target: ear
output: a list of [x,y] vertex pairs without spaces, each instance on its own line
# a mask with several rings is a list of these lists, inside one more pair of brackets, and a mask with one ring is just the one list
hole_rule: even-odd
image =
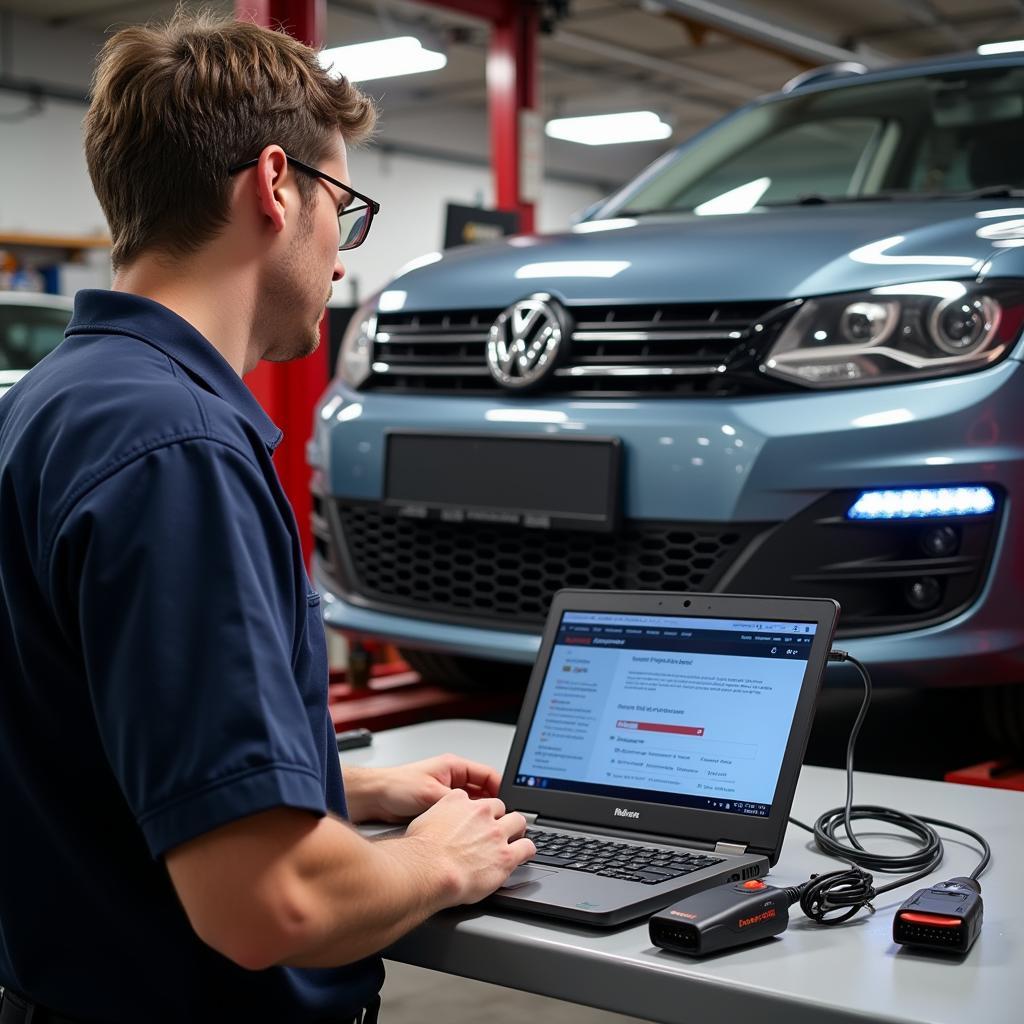
[[256,168],[256,180],[257,194],[261,213],[270,221],[274,230],[279,232],[285,228],[286,215],[293,200],[290,190],[286,190],[284,186],[287,170],[287,157],[281,146],[269,145],[260,154]]

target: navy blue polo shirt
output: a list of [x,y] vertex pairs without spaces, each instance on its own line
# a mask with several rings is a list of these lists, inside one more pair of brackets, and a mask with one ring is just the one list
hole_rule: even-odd
[[0,983],[65,1016],[108,1022],[232,1020],[290,1022],[340,1021],[370,1000],[384,978],[379,957],[338,969],[245,971],[201,942],[192,931],[161,857],[173,847],[241,817],[280,806],[345,816],[342,781],[326,704],[327,668],[319,602],[306,577],[294,518],[270,459],[281,435],[222,356],[187,322],[156,302],[120,292],[83,291],[64,343],[0,399]]

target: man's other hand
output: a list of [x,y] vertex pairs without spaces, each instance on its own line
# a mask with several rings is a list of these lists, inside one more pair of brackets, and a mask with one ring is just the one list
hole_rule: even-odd
[[343,771],[350,817],[353,822],[375,821],[392,822],[406,822],[421,814],[454,790],[461,790],[473,800],[496,797],[500,786],[500,774],[492,767],[451,754],[441,755],[395,767],[374,769],[345,766]]

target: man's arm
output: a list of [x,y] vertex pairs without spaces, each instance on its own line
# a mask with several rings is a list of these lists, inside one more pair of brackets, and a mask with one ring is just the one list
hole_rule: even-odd
[[171,880],[198,937],[244,968],[258,970],[277,964],[304,967],[327,967],[350,963],[380,950],[442,908],[478,901],[501,885],[515,867],[534,856],[535,846],[523,837],[525,822],[520,814],[507,814],[498,799],[470,800],[463,790],[453,790],[409,825],[405,838],[370,843],[344,822],[328,817],[318,819],[302,811],[281,808],[244,818],[174,848],[165,857]]

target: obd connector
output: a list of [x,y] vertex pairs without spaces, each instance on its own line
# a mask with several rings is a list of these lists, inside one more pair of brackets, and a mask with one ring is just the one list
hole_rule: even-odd
[[893,940],[900,944],[961,954],[968,951],[980,932],[983,916],[983,906],[979,884],[974,878],[957,877],[925,889],[918,890],[901,906],[893,920]]

